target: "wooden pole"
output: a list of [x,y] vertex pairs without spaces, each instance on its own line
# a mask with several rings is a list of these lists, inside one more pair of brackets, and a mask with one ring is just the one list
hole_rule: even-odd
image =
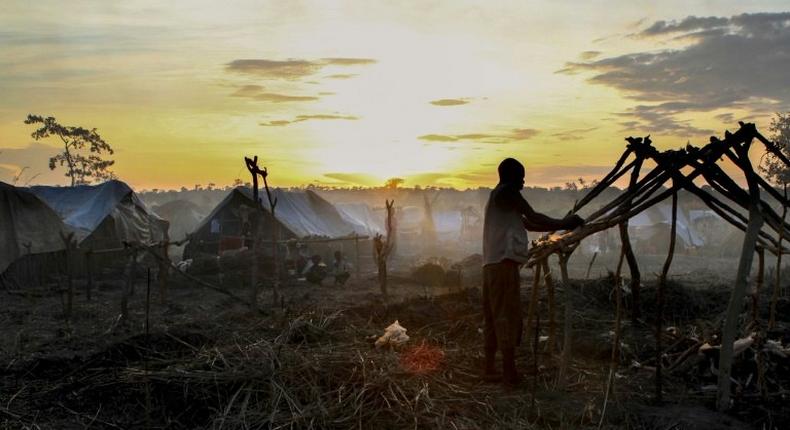
[[259,197],[259,184],[258,179],[259,169],[257,163],[259,158],[255,156],[251,159],[245,156],[245,164],[252,177],[252,186],[253,204],[254,210],[250,217],[250,222],[252,254],[252,263],[250,269],[250,297],[249,304],[251,308],[257,308],[258,291],[258,280],[260,259],[259,234],[259,225],[262,221],[262,214],[261,203]]
[[744,294],[748,284],[748,279],[752,264],[754,251],[758,233],[763,223],[763,218],[757,207],[753,205],[749,215],[749,221],[743,243],[734,288],[727,308],[726,317],[723,329],[719,363],[719,369],[717,407],[721,412],[730,408],[730,379],[734,341],[736,336],[738,315],[742,311]]
[[128,301],[134,288],[134,276],[136,269],[136,249],[129,250],[129,260],[127,266],[127,273],[126,286],[122,294],[121,301],[121,321],[124,322],[128,321]]
[[722,334],[722,342],[720,351],[717,402],[717,409],[722,412],[730,408],[730,399],[731,371],[733,355],[733,346],[738,327],[738,317],[741,312],[751,270],[755,248],[759,233],[764,222],[763,209],[761,205],[759,185],[755,179],[756,176],[748,156],[751,139],[740,146],[736,146],[737,158],[732,159],[742,171],[747,180],[749,205],[749,220],[741,252],[734,288],[728,306]]
[[758,260],[758,271],[755,285],[752,296],[752,323],[754,327],[757,327],[759,319],[759,297],[764,281],[764,260],[765,256],[764,249],[760,247],[757,248]]
[[161,253],[162,251],[162,259],[159,259],[158,264],[159,268],[158,273],[159,295],[160,303],[165,304],[167,300],[167,289],[169,277],[170,260],[169,255],[169,242],[166,241],[162,243]]
[[567,267],[567,263],[570,255],[565,253],[559,253],[559,263],[563,288],[564,309],[563,332],[563,346],[558,374],[558,385],[564,385],[572,353],[572,316],[573,308],[571,287]]
[[356,278],[359,279],[361,278],[360,257],[360,254],[359,235],[355,234],[354,240],[355,244],[355,252]]
[[585,276],[585,280],[589,279],[592,267],[595,261],[598,254],[598,251],[595,251],[588,265],[588,267]]
[[64,312],[66,320],[70,320],[72,313],[73,305],[74,287],[73,283],[72,262],[75,251],[74,233],[73,232],[66,234],[59,232],[65,248],[64,254],[65,256],[65,269],[67,280],[67,298]]
[[548,263],[548,259],[544,259],[542,263],[544,282],[546,286],[549,312],[549,335],[548,352],[551,356],[554,354],[556,339],[556,323],[555,290],[550,268]]
[[[768,328],[771,329],[775,328],[776,324],[776,307],[780,292],[782,254],[782,243],[784,236],[784,228],[779,231],[777,259],[775,272],[775,277],[770,306],[770,312]],[[786,203],[787,197],[787,185],[785,182],[784,187],[784,195],[785,201],[783,201],[782,220],[782,226],[785,222],[787,213],[787,207]]]
[[662,403],[663,399],[662,376],[662,356],[663,348],[662,344],[663,328],[663,318],[664,296],[668,273],[674,256],[676,237],[677,211],[677,192],[672,194],[672,216],[671,221],[669,250],[659,279],[657,291],[657,309],[655,339],[656,341],[656,361],[655,384],[655,399],[657,403]]
[[[632,296],[632,311],[631,318],[635,324],[640,316],[641,300],[640,302],[641,279],[641,275],[636,258],[631,245],[628,229],[628,219],[619,225],[619,231],[621,238],[624,254],[629,267],[631,280],[630,285]],[[638,154],[637,161],[635,165],[630,178],[629,189],[633,189],[636,185],[643,161],[643,157]],[[631,200],[626,201],[626,205],[631,205]]]
[[527,339],[524,340],[528,343],[531,332],[531,329],[536,313],[539,313],[538,305],[539,297],[539,291],[541,279],[541,273],[543,266],[542,261],[533,267],[533,283],[530,296],[530,301],[528,306],[527,319]]
[[92,262],[92,254],[93,254],[92,250],[88,250],[85,254],[86,274],[87,281],[86,284],[86,300],[91,302],[92,298],[93,279]]

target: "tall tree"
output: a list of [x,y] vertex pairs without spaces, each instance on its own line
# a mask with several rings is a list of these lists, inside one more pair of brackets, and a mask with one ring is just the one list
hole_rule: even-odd
[[54,117],[44,117],[37,115],[29,114],[23,123],[41,125],[30,135],[36,140],[46,139],[52,136],[59,138],[63,146],[63,151],[49,159],[49,169],[54,170],[59,166],[67,168],[65,176],[70,178],[72,186],[113,179],[114,175],[109,168],[114,164],[114,160],[104,159],[103,157],[115,153],[110,145],[104,141],[94,128],[90,130],[82,127],[66,126],[59,124]]
[[[780,112],[773,118],[769,128],[770,134],[770,138],[785,156],[790,156],[790,112],[784,114]],[[783,185],[790,184],[790,169],[778,158],[769,152],[760,168],[775,185]]]

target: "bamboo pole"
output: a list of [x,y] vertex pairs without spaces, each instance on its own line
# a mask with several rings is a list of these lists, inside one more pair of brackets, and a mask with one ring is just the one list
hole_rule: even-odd
[[676,237],[677,211],[677,193],[673,193],[672,198],[672,215],[671,222],[669,251],[660,276],[657,291],[657,305],[656,328],[655,334],[656,340],[656,361],[655,384],[655,401],[660,404],[663,400],[662,385],[662,355],[663,349],[662,345],[663,325],[663,316],[664,296],[668,273],[674,256]]

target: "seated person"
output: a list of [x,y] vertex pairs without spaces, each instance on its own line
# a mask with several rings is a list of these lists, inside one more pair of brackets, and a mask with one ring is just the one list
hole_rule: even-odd
[[350,268],[348,263],[344,260],[341,251],[334,251],[334,260],[332,269],[335,280],[335,286],[343,286],[347,281],[350,277]]
[[321,256],[316,254],[312,256],[302,272],[308,282],[315,284],[320,286],[328,273],[328,268],[323,262]]

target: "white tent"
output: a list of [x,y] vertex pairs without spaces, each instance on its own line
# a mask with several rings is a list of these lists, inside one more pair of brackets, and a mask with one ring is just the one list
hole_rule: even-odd
[[353,225],[357,234],[372,236],[378,233],[384,234],[383,220],[380,219],[373,213],[368,205],[363,203],[340,203],[335,205],[342,218]]
[[[668,226],[671,224],[672,212],[672,205],[664,204],[650,207],[629,220],[629,234],[636,239],[641,237],[647,239],[647,235],[653,234],[654,228],[663,225]],[[702,237],[694,228],[680,207],[677,212],[676,235],[683,243],[687,247],[696,247],[705,245]]]
[[0,182],[0,273],[4,272],[12,262],[28,254],[40,254],[58,251],[64,249],[64,245],[59,233],[69,230],[62,222],[59,216],[35,195],[24,189]]
[[111,249],[119,247],[125,242],[151,244],[167,239],[168,223],[146,207],[130,187],[121,181],[113,180],[96,186],[85,185],[70,187],[35,186],[28,189],[43,201],[59,215],[65,224],[73,230],[79,246],[97,249]]
[[[275,189],[272,196],[277,199],[275,211],[275,217],[293,236],[301,238],[312,236],[319,236],[333,238],[352,236],[355,232],[355,226],[344,219],[336,208],[330,203],[312,191],[287,191],[279,189]],[[249,205],[253,204],[251,188],[237,187],[228,194],[195,230],[197,232],[209,227],[212,222],[219,219],[222,212],[233,211],[234,200]],[[270,213],[268,201],[264,191],[261,191],[259,196],[266,211]],[[220,227],[220,231],[213,232],[223,234]]]

